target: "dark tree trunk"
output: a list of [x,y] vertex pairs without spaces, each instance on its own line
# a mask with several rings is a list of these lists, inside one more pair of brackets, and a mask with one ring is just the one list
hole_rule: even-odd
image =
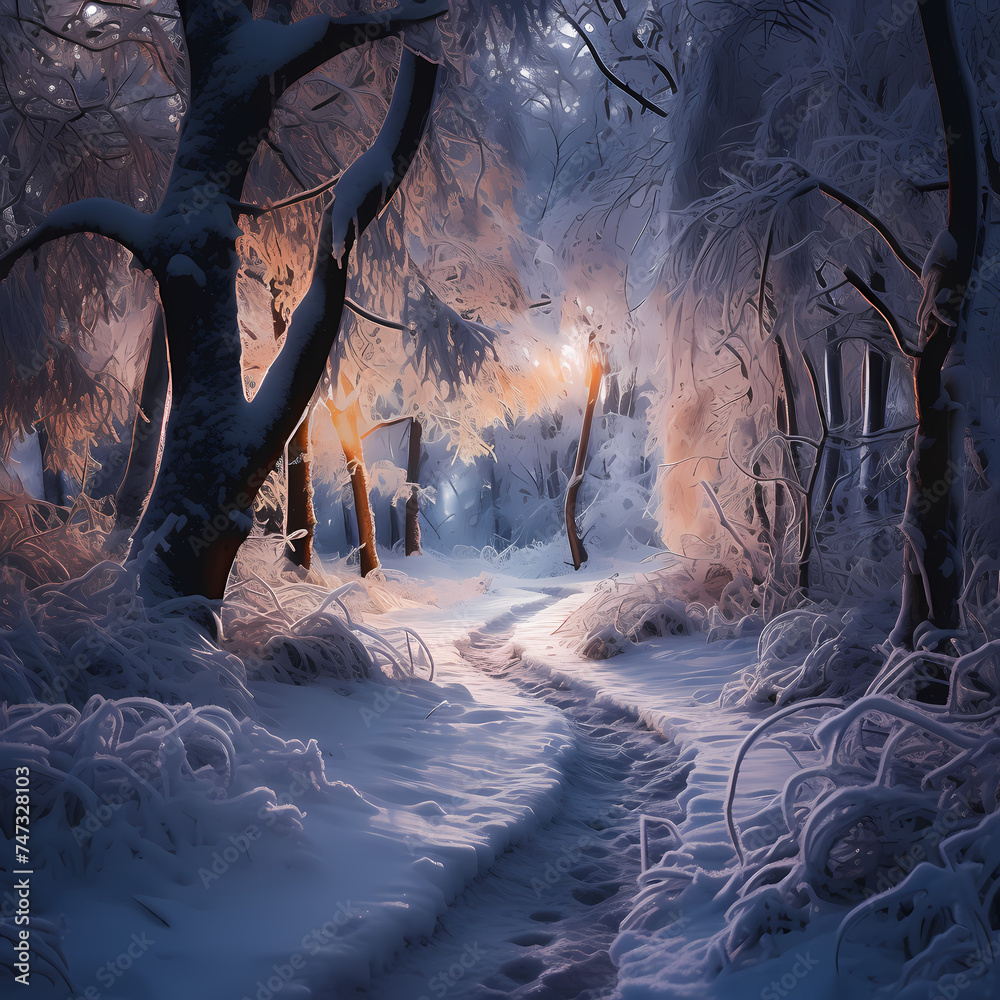
[[939,235],[923,269],[924,300],[920,311],[920,354],[914,363],[917,428],[907,470],[907,495],[902,527],[905,537],[901,612],[889,641],[907,649],[921,643],[921,633],[930,628],[929,646],[946,648],[948,636],[960,627],[959,599],[963,581],[962,524],[964,501],[964,435],[966,420],[959,378],[970,303],[966,294],[979,247],[982,224],[976,96],[959,46],[950,0],[927,0],[918,6],[946,136],[949,189],[948,229]]
[[421,545],[421,535],[419,521],[419,473],[421,454],[422,424],[415,418],[411,418],[408,445],[407,480],[411,485],[411,490],[405,506],[405,539],[404,543],[406,555],[422,554]]
[[56,506],[66,506],[65,498],[60,475],[46,464],[47,455],[49,448],[49,437],[48,432],[43,423],[38,423],[36,432],[38,436],[39,448],[42,466],[43,499],[47,502]]
[[[890,363],[886,356],[870,345],[866,345],[863,374],[863,397],[864,407],[862,428],[864,437],[868,439],[884,430],[890,370]],[[860,468],[860,483],[865,506],[873,515],[877,515],[880,508],[878,496],[880,490],[879,463],[881,451],[876,441],[863,441]]]
[[[276,500],[274,504],[258,505],[255,509],[255,516],[259,519],[265,535],[284,535],[286,531],[284,522],[285,518],[283,510]],[[283,315],[277,307],[277,287],[273,277],[270,282],[272,325],[275,341],[279,340],[288,327]],[[283,468],[286,484],[286,494],[289,488],[288,481],[289,450],[286,444],[283,457]],[[287,511],[288,499],[286,495],[286,509]]]
[[[836,341],[836,332],[831,328],[828,335],[823,357],[823,388],[821,403],[825,411],[825,422],[827,430],[842,429],[846,416],[843,400],[843,368],[840,346]],[[818,500],[817,508],[810,513],[815,527],[819,529],[836,518],[830,508],[833,492],[842,468],[842,433],[832,442],[828,434],[824,439],[818,460],[815,495]]]
[[576,521],[576,507],[578,492],[584,476],[594,413],[599,395],[604,369],[604,364],[592,335],[588,350],[588,397],[583,420],[573,474],[568,484],[564,508],[566,528],[574,569],[578,570],[589,556],[580,537]]
[[127,467],[115,496],[117,527],[131,535],[141,518],[144,506],[155,481],[158,455],[170,382],[168,351],[162,312],[157,310],[152,332],[149,354],[143,380],[138,410],[135,419]]
[[[311,410],[307,410],[306,415],[289,440],[285,450],[286,494],[284,533],[286,537],[302,532],[302,536],[290,540],[289,561],[305,569],[310,569],[315,522],[309,451],[309,426]],[[283,336],[287,328],[285,317],[277,306],[278,292],[276,281],[272,278],[269,284],[273,332],[276,342]],[[271,516],[265,524],[265,532],[269,533],[277,518]],[[278,532],[283,528],[279,523]]]
[[306,415],[289,441],[287,448],[288,465],[287,472],[286,536],[290,536],[304,530],[304,535],[289,541],[291,548],[288,557],[292,563],[307,569],[311,566],[311,560],[315,521],[310,469],[309,442],[310,411]]
[[[799,520],[796,505],[786,485],[780,482],[775,482],[775,515],[773,533],[776,555],[782,550],[784,536],[793,529],[799,532],[799,557],[791,587],[798,587],[807,593],[809,585],[809,566],[811,537],[809,529],[810,516],[808,511]],[[792,438],[797,438],[799,434],[798,416],[796,406],[797,391],[783,340],[780,336],[775,336],[775,342],[782,382],[782,406],[778,407],[776,418],[778,430]],[[793,440],[789,445],[794,467],[791,471],[801,483],[806,477],[798,442]],[[779,467],[776,474],[782,474]]]

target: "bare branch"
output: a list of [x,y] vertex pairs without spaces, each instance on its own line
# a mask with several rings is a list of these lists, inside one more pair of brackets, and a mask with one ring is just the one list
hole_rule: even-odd
[[902,264],[919,278],[923,265],[909,254],[888,226],[865,206],[841,190],[823,180],[817,180],[813,183],[822,193],[851,210],[876,230]]
[[408,329],[402,324],[377,315],[367,310],[348,297],[345,301],[346,307],[356,314],[377,325],[400,331],[405,331]]
[[894,314],[875,291],[855,272],[849,268],[844,268],[844,274],[846,279],[884,319],[888,326],[898,347],[903,354],[912,358],[921,358],[922,353],[911,348],[906,342],[899,322]]
[[[598,68],[607,79],[616,87],[636,101],[644,108],[651,111],[661,117],[667,117],[667,112],[644,97],[615,75],[605,64],[596,48],[581,25],[566,12],[562,10],[561,15],[577,32],[588,49]],[[664,68],[660,67],[661,71],[665,74],[674,92],[677,91],[676,83]]]

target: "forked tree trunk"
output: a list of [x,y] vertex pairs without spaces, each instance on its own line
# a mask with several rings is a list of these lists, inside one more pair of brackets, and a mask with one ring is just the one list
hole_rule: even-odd
[[947,639],[961,625],[959,600],[963,583],[962,522],[964,502],[964,435],[967,419],[961,395],[961,374],[970,300],[966,294],[980,247],[984,206],[981,208],[976,95],[958,42],[950,0],[926,0],[918,6],[946,138],[950,206],[947,229],[939,235],[923,268],[924,299],[920,311],[920,354],[914,363],[917,428],[907,470],[907,495],[902,527],[905,537],[901,612],[889,641],[906,649],[923,644],[921,633],[931,647],[946,648]]
[[566,528],[574,569],[578,570],[588,558],[576,521],[576,506],[579,489],[583,479],[585,469],[593,418],[604,372],[604,363],[592,333],[588,349],[588,398],[584,414],[576,458],[572,477],[568,483],[564,511]]
[[421,453],[422,426],[419,420],[414,417],[410,421],[408,446],[407,481],[410,485],[410,494],[405,505],[405,552],[406,556],[422,554],[421,545],[421,535],[419,521],[419,472]]
[[[279,352],[251,402],[243,393],[235,282],[240,261],[235,249],[235,226],[213,228],[221,214],[199,213],[189,230],[200,238],[185,255],[168,245],[150,248],[153,270],[159,282],[170,346],[173,396],[167,425],[161,469],[137,534],[143,589],[151,594],[197,594],[221,599],[235,557],[252,526],[252,503],[310,402],[338,332],[345,296],[349,257],[356,240],[392,196],[418,149],[435,86],[437,67],[404,49],[389,114],[373,146],[346,170],[338,182],[338,197],[323,215],[310,287],[293,315]],[[204,170],[204,148],[229,128],[230,106],[219,106],[220,96],[205,88],[212,109],[192,107],[175,164],[175,177]],[[190,189],[179,184],[168,191],[160,211],[174,217],[190,209]],[[373,547],[362,550],[362,566],[370,570]],[[265,80],[263,93],[269,108],[273,98]],[[188,231],[177,225],[172,231],[184,236]]]
[[311,560],[315,521],[311,480],[309,446],[309,427],[311,411],[308,411],[288,443],[287,450],[287,492],[285,533],[288,537],[304,531],[300,537],[290,539],[289,543],[291,547],[288,557],[292,563],[307,569],[311,566]]
[[259,144],[269,130],[276,100],[300,79],[339,54],[446,12],[440,2],[399,2],[391,19],[379,14],[337,18],[320,14],[293,24],[267,24],[268,45],[260,44],[261,26],[251,24],[243,4],[211,4],[180,0],[178,10],[184,31],[188,77],[188,101],[168,182],[156,212],[148,215],[107,198],[88,198],[60,207],[0,256],[0,281],[18,258],[57,238],[87,232],[114,240],[132,252],[137,266],[149,269],[158,284],[170,361],[170,405],[165,424],[160,468],[133,540],[129,564],[137,571],[143,593],[153,598],[192,595],[221,599],[238,549],[251,531],[253,501],[310,403],[337,335],[346,295],[346,277],[354,244],[389,202],[417,152],[433,99],[439,67],[404,47],[388,111],[374,141],[337,179],[333,204],[323,213],[311,280],[277,356],[251,402],[244,393],[236,282],[241,262],[236,245],[239,215],[258,216],[272,208],[241,203],[245,181]]
[[[363,577],[380,567],[376,546],[374,519],[370,501],[370,486],[364,461],[363,446],[358,427],[360,408],[356,400],[352,401],[345,410],[339,410],[329,398],[326,403],[346,458],[354,502],[360,549],[360,572]],[[349,383],[344,382],[345,394],[350,395],[351,387]]]

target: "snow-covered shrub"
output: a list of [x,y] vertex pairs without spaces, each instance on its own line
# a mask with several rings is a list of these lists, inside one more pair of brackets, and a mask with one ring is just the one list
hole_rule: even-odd
[[[327,780],[317,742],[285,741],[219,707],[168,706],[149,698],[134,697],[108,700],[95,695],[79,710],[67,704],[0,706],[0,772],[12,773],[19,765],[32,768],[33,866],[53,865],[101,869],[114,855],[128,859],[133,852],[173,873],[183,847],[215,844],[226,835],[253,825],[287,831],[300,828],[303,813],[296,804],[280,804],[275,789],[287,788],[291,775],[298,776],[305,795],[318,795],[340,786]],[[10,815],[0,820],[0,829],[8,840],[14,837]]]
[[199,598],[182,598],[148,607],[138,595],[136,577],[114,562],[100,562],[81,577],[28,590],[20,576],[9,576],[0,610],[0,702],[20,703],[68,701],[80,707],[95,693],[106,697],[143,696],[169,703],[181,701],[221,705],[247,714],[251,704],[243,662],[214,643],[208,633],[218,627],[218,603]]
[[[66,959],[62,951],[60,931],[52,922],[33,914],[31,918],[31,974],[55,986],[64,984],[71,992],[70,974]],[[4,956],[0,961],[0,968],[6,970],[12,981],[19,972],[14,966],[19,962],[13,946],[23,943],[18,933],[22,928],[16,926],[13,918],[0,915],[0,939],[10,943],[10,948],[5,947]]]
[[793,701],[822,696],[839,697],[864,691],[884,662],[884,654],[877,649],[892,625],[897,609],[887,606],[839,610],[828,603],[789,610],[776,617],[765,626],[760,636],[757,661],[723,692],[724,703],[784,705]]
[[[782,711],[766,731],[810,742],[822,753],[822,762],[793,773],[767,813],[771,819],[744,821],[743,831],[730,824],[741,865],[722,895],[729,904],[726,929],[715,937],[712,949],[720,966],[741,965],[785,948],[773,935],[793,933],[819,918],[841,915],[838,948],[840,966],[890,996],[926,996],[927,981],[951,985],[960,974],[974,980],[990,973],[992,952],[1000,932],[1000,860],[996,845],[1000,811],[1000,682],[1000,643],[994,641],[956,658],[922,651],[891,656],[863,695],[817,724],[798,721],[804,712],[838,705],[837,698],[808,699]],[[936,676],[949,679],[947,704],[923,703]],[[803,638],[803,628],[799,632],[770,639],[772,645]],[[805,674],[790,676],[788,691],[799,690]],[[826,629],[830,624],[816,613],[813,626]],[[842,693],[858,692],[857,681],[846,684]],[[738,769],[731,782],[732,795],[738,788]]]
[[0,703],[67,702],[80,707],[96,693],[105,697],[142,696],[170,704],[220,705],[245,716],[252,713],[252,698],[246,686],[248,674],[294,680],[321,675],[343,680],[410,676],[432,672],[431,656],[417,636],[402,628],[375,632],[356,619],[360,612],[379,612],[407,603],[410,587],[387,579],[360,581],[355,577],[348,586],[316,569],[303,578],[297,570],[281,574],[280,536],[253,538],[235,569],[224,603],[193,597],[146,604],[137,593],[136,576],[112,561],[99,563],[78,579],[28,589],[21,574],[10,574],[0,610]]
[[713,606],[732,581],[727,572],[716,566],[706,566],[696,575],[693,571],[676,567],[620,580],[617,575],[599,585],[592,596],[568,617],[559,630],[563,634],[578,637],[577,650],[584,657],[595,659],[608,658],[624,651],[628,645],[655,636],[689,634],[707,629],[713,620],[703,601]]
[[35,498],[26,493],[18,480],[10,476],[0,461],[0,565],[18,574],[31,586],[62,582],[82,574],[104,558],[114,521],[102,504],[80,493],[68,509]]
[[280,537],[253,537],[245,543],[233,570],[222,611],[223,647],[241,658],[250,676],[267,676],[295,683],[321,675],[341,680],[400,678],[433,674],[433,662],[427,647],[413,631],[400,627],[372,629],[357,619],[363,613],[377,613],[414,603],[414,596],[432,600],[434,594],[422,593],[404,577],[382,569],[362,579],[342,564],[343,573],[328,572],[316,562],[307,573],[283,560]]

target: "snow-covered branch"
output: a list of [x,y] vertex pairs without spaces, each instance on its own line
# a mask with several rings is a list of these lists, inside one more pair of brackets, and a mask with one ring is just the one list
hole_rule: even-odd
[[13,266],[23,255],[36,251],[49,242],[64,237],[84,233],[90,233],[111,239],[129,250],[144,266],[146,262],[149,217],[119,202],[104,198],[88,198],[62,207],[52,212],[42,224],[9,247],[0,257],[0,280],[6,278]]
[[371,41],[399,33],[407,26],[440,17],[448,11],[447,0],[401,0],[392,10],[379,13],[358,13],[337,17],[316,15],[277,29],[273,24],[261,22],[245,26],[244,30],[259,30],[266,33],[266,46],[261,46],[262,60],[258,68],[261,76],[274,78],[276,97],[303,77],[337,55]]
[[284,342],[253,401],[262,449],[267,452],[283,445],[311,396],[337,334],[345,301],[348,256],[356,239],[361,235],[393,197],[419,147],[433,99],[438,66],[404,49],[390,107],[374,144],[345,171],[334,189],[334,202],[323,216],[310,288],[296,310]]

